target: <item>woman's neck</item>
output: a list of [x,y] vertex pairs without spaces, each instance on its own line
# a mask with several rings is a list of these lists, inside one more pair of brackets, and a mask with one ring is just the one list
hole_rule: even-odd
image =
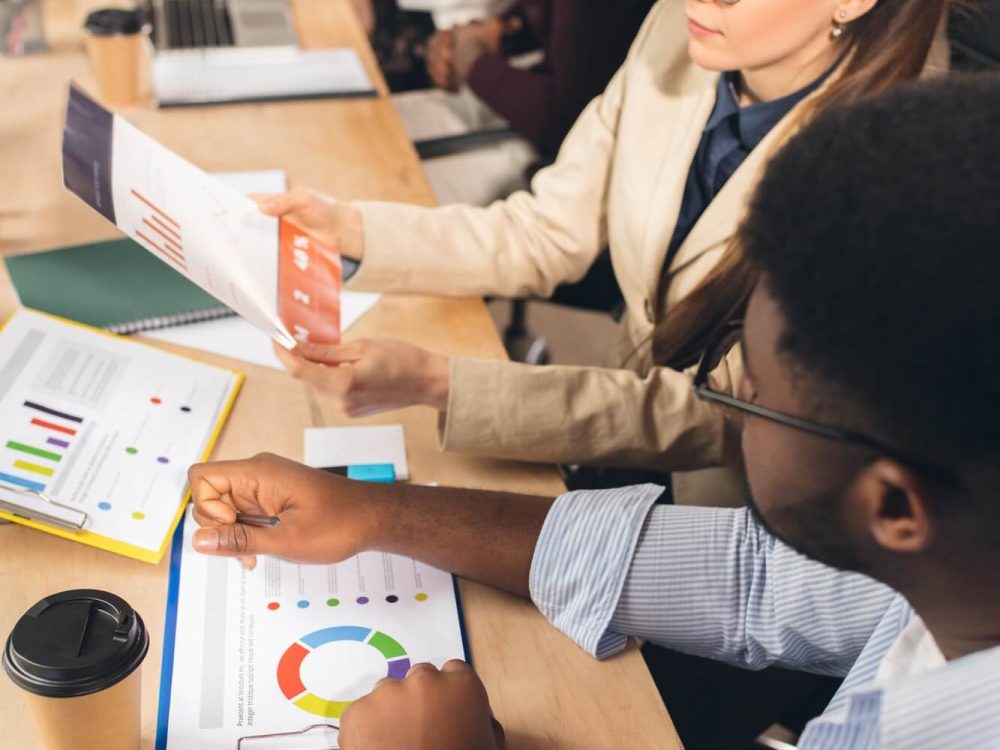
[[740,105],[744,106],[776,100],[800,90],[817,79],[834,64],[841,53],[840,46],[832,43],[828,37],[823,37],[802,48],[796,53],[766,66],[740,70]]

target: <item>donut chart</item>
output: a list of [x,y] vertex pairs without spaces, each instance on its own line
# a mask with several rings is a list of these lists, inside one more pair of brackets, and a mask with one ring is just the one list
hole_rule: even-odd
[[402,679],[410,668],[411,662],[404,648],[394,639],[384,633],[366,627],[350,626],[336,626],[315,631],[299,639],[286,650],[279,661],[277,672],[277,681],[282,694],[294,705],[302,710],[319,717],[338,719],[352,701],[340,701],[324,698],[308,691],[301,677],[302,665],[311,652],[326,644],[345,641],[363,643],[377,650],[386,661],[388,677]]

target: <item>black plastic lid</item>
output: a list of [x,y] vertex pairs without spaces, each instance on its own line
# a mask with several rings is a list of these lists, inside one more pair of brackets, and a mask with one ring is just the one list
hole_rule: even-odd
[[129,35],[139,33],[143,27],[143,16],[139,11],[113,8],[109,8],[92,12],[87,16],[84,27],[88,32],[97,36]]
[[12,681],[24,690],[46,697],[77,697],[102,691],[125,679],[140,666],[148,651],[149,637],[141,617],[120,597],[99,590],[73,590],[49,596],[38,603],[22,616],[7,639],[2,660],[4,670]]

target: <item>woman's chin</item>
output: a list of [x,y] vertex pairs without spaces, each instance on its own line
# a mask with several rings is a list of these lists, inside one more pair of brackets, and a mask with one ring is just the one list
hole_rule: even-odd
[[728,55],[719,49],[719,39],[715,37],[707,38],[707,39],[691,36],[688,45],[689,56],[696,65],[707,70],[719,72],[738,69],[739,65]]

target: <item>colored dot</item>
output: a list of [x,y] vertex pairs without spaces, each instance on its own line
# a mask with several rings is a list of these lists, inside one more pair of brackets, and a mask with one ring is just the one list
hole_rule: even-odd
[[364,596],[362,596],[357,598],[357,603],[363,605],[369,603],[369,598]]
[[161,399],[157,397],[152,397],[150,400],[152,404],[158,405],[162,403]]
[[106,511],[111,509],[111,504],[107,502],[101,502],[98,504],[98,508]]
[[329,607],[334,607],[339,606],[340,602],[339,600],[335,598],[331,598],[326,602]]
[[416,602],[417,601],[418,601],[422,602],[427,600],[429,596],[425,593],[419,593],[415,595]]
[[267,605],[267,609],[271,611],[275,611],[279,609],[281,605],[277,602],[271,602]]
[[310,605],[309,601],[305,600],[301,600],[297,602],[297,607],[301,609],[304,609],[309,607]]
[[161,464],[165,464],[169,463],[169,459],[166,457],[161,457],[163,456],[159,457],[158,457],[157,461]]
[[145,514],[139,511],[136,511],[131,514],[133,519],[138,520],[143,520],[146,518]]
[[135,455],[139,452],[138,451],[135,447],[126,447],[126,452],[131,455]]
[[394,595],[390,595],[386,597],[386,601],[389,603],[394,603],[398,602],[398,596]]
[[191,407],[187,406],[184,406],[180,407],[180,410],[185,413],[189,413],[192,411]]

